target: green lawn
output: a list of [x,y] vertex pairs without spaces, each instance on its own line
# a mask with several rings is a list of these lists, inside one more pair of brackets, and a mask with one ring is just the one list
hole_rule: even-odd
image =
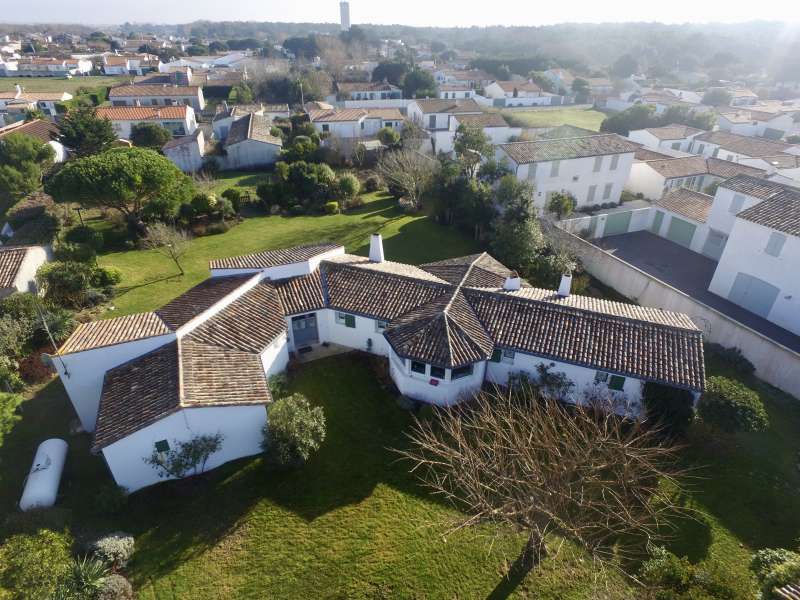
[[86,87],[111,86],[126,82],[130,78],[110,76],[87,76],[83,77],[75,77],[71,79],[52,77],[16,77],[0,78],[0,92],[14,90],[17,83],[29,92],[60,92],[65,91],[72,94],[80,87]]
[[[374,194],[366,197],[367,201],[363,207],[345,214],[326,216],[302,216],[296,217],[264,216],[248,218],[225,234],[195,238],[183,262],[186,275],[180,278],[173,262],[154,251],[128,251],[106,254],[100,257],[101,265],[117,267],[123,272],[122,291],[114,301],[117,310],[105,312],[104,316],[108,317],[155,309],[207,277],[209,259],[316,242],[331,241],[343,244],[349,253],[367,254],[370,233],[381,232],[387,259],[417,264],[476,252],[480,247],[457,231],[439,226],[424,214],[405,215],[389,197]],[[213,185],[218,192],[235,183],[247,187],[255,186],[264,175],[250,174],[215,181]]]
[[600,125],[606,116],[601,112],[591,109],[570,108],[558,109],[532,109],[504,110],[500,112],[512,126],[528,128],[539,128],[567,124],[588,129],[599,131]]

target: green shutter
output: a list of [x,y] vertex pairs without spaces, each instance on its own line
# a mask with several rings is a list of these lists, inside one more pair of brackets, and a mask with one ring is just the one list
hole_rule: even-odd
[[345,315],[345,323],[346,327],[351,328],[355,328],[355,315],[351,315],[347,314],[349,315]]
[[495,349],[492,354],[491,358],[491,362],[498,363],[501,361],[502,355],[501,350],[497,349]]
[[623,390],[625,381],[625,377],[620,376],[616,375],[611,375],[608,384],[609,389],[617,391]]

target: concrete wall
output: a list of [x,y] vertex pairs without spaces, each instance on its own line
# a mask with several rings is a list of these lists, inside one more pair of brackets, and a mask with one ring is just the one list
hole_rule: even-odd
[[272,164],[277,161],[281,150],[281,146],[276,144],[266,143],[250,139],[226,147],[226,155],[223,162],[226,169],[245,169],[266,166]]
[[587,271],[603,283],[641,305],[685,313],[703,330],[705,339],[729,347],[737,347],[753,363],[760,378],[794,396],[800,397],[800,355],[642,271],[592,244],[556,227],[550,227],[549,234],[556,242],[570,249],[582,262]]
[[778,257],[767,254],[765,250],[773,230],[763,226],[737,218],[709,288],[710,291],[727,299],[738,273],[745,273],[772,284],[780,290],[773,306],[766,319],[800,336],[800,278],[797,271],[800,260],[800,238],[789,235],[785,235],[785,242]]
[[[609,213],[592,216],[581,217],[559,221],[559,227],[570,233],[584,237],[583,233],[588,232],[587,239],[594,239],[604,237],[605,233],[605,224]],[[641,231],[650,229],[655,212],[655,207],[646,207],[627,211],[631,213],[631,220],[627,232]],[[615,214],[621,212],[617,210]]]
[[239,406],[188,408],[179,411],[104,448],[102,452],[116,482],[131,491],[162,481],[155,469],[143,460],[151,455],[156,441],[165,440],[174,448],[176,441],[187,441],[196,435],[213,435],[219,432],[224,435],[221,450],[210,457],[205,469],[212,469],[234,459],[261,453],[262,429],[266,423],[267,415],[265,405]]

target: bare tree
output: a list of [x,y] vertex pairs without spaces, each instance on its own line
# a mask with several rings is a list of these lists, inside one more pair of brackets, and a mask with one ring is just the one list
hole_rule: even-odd
[[186,232],[167,225],[163,223],[154,223],[148,229],[148,234],[144,241],[145,248],[153,249],[170,259],[175,263],[179,270],[181,275],[184,275],[184,270],[179,260],[185,255],[189,248],[190,242],[190,238]]
[[433,492],[446,498],[464,514],[452,527],[453,531],[487,522],[504,525],[527,533],[527,542],[516,564],[524,573],[534,568],[547,554],[545,542],[552,533],[586,550],[601,566],[614,557],[630,556],[642,547],[642,541],[661,538],[667,515],[679,510],[673,501],[682,473],[676,466],[675,449],[661,443],[654,433],[633,422],[622,420],[611,412],[585,407],[574,407],[540,397],[531,386],[514,391],[484,391],[465,404],[437,410],[429,420],[417,420],[409,433],[411,447],[397,452],[413,463],[412,469]]
[[439,165],[437,161],[414,150],[403,149],[384,153],[377,164],[376,169],[390,188],[394,187],[402,192],[406,200],[416,208],[420,206],[425,193],[429,188],[438,169]]

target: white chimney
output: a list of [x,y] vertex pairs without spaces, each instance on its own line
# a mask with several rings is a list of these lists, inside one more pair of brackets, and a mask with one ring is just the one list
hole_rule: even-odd
[[384,253],[381,234],[377,233],[372,233],[370,241],[369,260],[372,262],[379,263],[384,261]]
[[564,273],[562,275],[558,291],[558,296],[563,297],[567,297],[571,294],[572,274],[570,273]]
[[506,279],[503,285],[503,289],[507,291],[515,291],[520,289],[521,285],[521,279],[516,271],[512,271]]
[[15,86],[16,95],[14,96],[18,99],[23,92],[23,89],[21,85],[17,84]]

